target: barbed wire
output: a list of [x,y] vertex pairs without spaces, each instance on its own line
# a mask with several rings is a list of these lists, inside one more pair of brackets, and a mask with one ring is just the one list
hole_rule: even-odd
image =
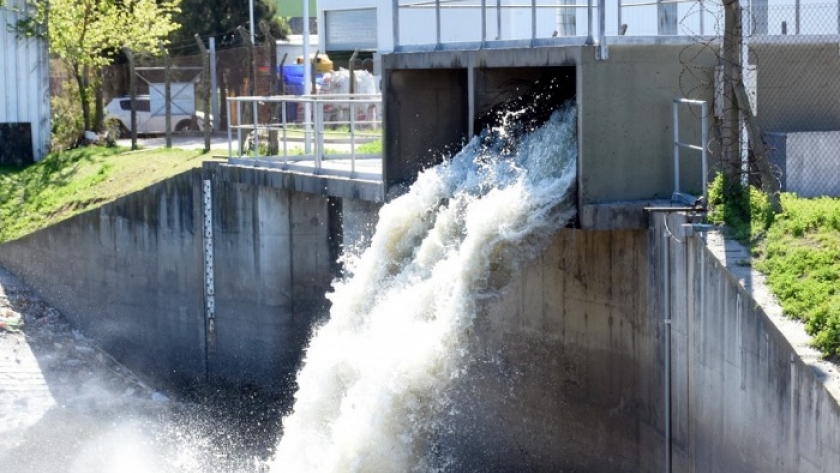
[[[731,52],[732,56],[728,56],[724,50],[725,28],[725,13],[723,1],[716,0],[693,4],[680,20],[680,28],[683,34],[693,39],[692,43],[681,51],[679,58],[682,68],[680,76],[680,91],[685,97],[699,99],[712,95],[714,102],[708,113],[714,116],[714,126],[708,142],[704,144],[711,155],[716,157],[717,171],[740,177],[742,182],[748,182],[767,189],[771,188],[766,181],[782,181],[781,168],[770,160],[771,149],[765,145],[765,136],[753,136],[761,127],[751,110],[755,105],[755,95],[747,94],[751,105],[740,103],[734,90],[724,93],[724,88],[745,86],[745,79],[755,87],[757,77],[752,76],[759,58],[751,40],[756,36],[756,16],[754,12],[738,7],[742,30],[733,32],[731,40],[739,44],[739,50]],[[713,34],[695,30],[695,25],[703,24],[711,19]],[[714,66],[710,69],[707,58],[714,57]],[[690,112],[699,117],[700,111],[692,108]],[[731,118],[733,114],[741,119],[726,120],[727,115]],[[734,157],[729,150],[739,150]]]

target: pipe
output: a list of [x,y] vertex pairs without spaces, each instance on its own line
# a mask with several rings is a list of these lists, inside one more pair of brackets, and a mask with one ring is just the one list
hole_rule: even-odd
[[537,30],[537,0],[532,0],[531,5],[531,39],[532,43],[536,38]]
[[392,51],[396,51],[399,45],[399,7],[399,0],[393,0],[392,7],[392,19],[393,23],[392,27],[393,43]]
[[440,50],[441,44],[441,19],[440,0],[436,0],[436,48]]
[[608,52],[606,36],[606,0],[598,0],[599,20],[599,60],[604,60],[608,59]]
[[674,147],[674,192],[676,193],[680,192],[679,179],[680,143],[679,138],[679,122],[678,118],[679,108],[679,102],[675,99],[673,102],[673,125]]
[[[309,1],[305,0],[303,4],[303,70],[304,74],[303,78],[304,92],[304,96],[312,95],[312,91],[307,89],[310,85],[312,78],[312,64],[310,61],[310,22]],[[304,145],[305,153],[309,154],[311,147],[310,132],[311,128],[310,119],[312,112],[311,103],[307,100],[304,104]]]
[[487,36],[486,11],[486,0],[481,0],[481,23],[482,21],[481,30],[481,37],[482,45],[487,41],[486,36]]
[[665,331],[665,365],[664,370],[665,378],[664,382],[665,400],[664,424],[665,432],[665,473],[671,473],[672,469],[671,446],[672,442],[671,421],[671,332],[672,322],[671,315],[670,286],[671,282],[670,273],[670,236],[667,230],[667,221],[668,215],[667,213],[663,215],[663,220],[666,230],[663,234],[663,268],[664,290],[664,302],[663,307]]

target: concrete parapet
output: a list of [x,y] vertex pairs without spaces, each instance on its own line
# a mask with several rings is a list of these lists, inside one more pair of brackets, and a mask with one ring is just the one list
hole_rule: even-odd
[[[45,299],[97,340],[100,345],[133,369],[162,381],[189,382],[206,380],[257,385],[269,389],[283,389],[291,383],[314,322],[327,314],[326,293],[337,268],[333,267],[341,244],[341,225],[348,226],[347,236],[368,234],[378,208],[377,204],[347,199],[347,216],[336,214],[327,195],[287,188],[282,172],[208,165],[204,169],[191,171],[24,237],[0,246],[0,263],[29,283]],[[204,267],[204,208],[203,179],[211,182],[214,271],[214,320],[210,325],[206,309]]]

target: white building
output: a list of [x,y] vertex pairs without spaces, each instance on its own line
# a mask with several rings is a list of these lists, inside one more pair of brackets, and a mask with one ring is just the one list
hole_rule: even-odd
[[31,158],[38,162],[48,152],[50,140],[50,92],[48,52],[46,42],[36,38],[22,38],[10,31],[7,25],[13,25],[23,18],[24,13],[18,13],[15,9],[25,10],[27,6],[23,0],[6,0],[6,5],[0,8],[0,92],[0,161],[8,160],[14,143],[19,143],[28,127],[31,137]]
[[[400,46],[430,45],[482,41],[482,32],[486,41],[509,41],[565,37],[572,41],[580,41],[589,36],[596,40],[600,37],[598,0],[536,0],[438,0],[441,6],[439,39],[437,30],[438,18],[435,10],[436,0],[398,0],[399,8],[398,21],[394,21],[394,0],[319,0],[317,12],[321,44],[327,52],[365,50],[387,53],[393,51],[396,37]],[[604,36],[649,36],[668,35],[713,36],[721,34],[722,22],[721,1],[703,0],[679,2],[664,2],[637,0],[605,0]],[[819,35],[840,33],[838,2],[821,0],[741,0],[742,6],[753,9],[744,18],[755,36],[788,34]],[[486,6],[482,30],[482,3]],[[593,8],[591,12],[586,8],[589,3]]]
[[[351,51],[355,49],[374,51],[385,53],[393,51],[397,34],[400,45],[432,45],[437,43],[437,19],[434,0],[400,0],[398,32],[395,32],[394,0],[318,0],[318,19],[320,40],[326,51]],[[445,6],[440,23],[440,43],[467,42],[477,42],[482,40],[482,13],[477,0],[444,0],[440,3]],[[491,8],[497,2],[488,0],[485,21],[486,26],[485,35],[486,40],[530,38],[532,33],[532,13],[530,7],[516,8]],[[557,34],[560,18],[558,8],[540,8],[537,15],[536,37],[550,37]]]

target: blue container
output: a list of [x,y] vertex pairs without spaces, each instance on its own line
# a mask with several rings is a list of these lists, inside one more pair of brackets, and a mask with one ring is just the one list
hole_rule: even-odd
[[[284,65],[282,73],[283,81],[286,87],[286,95],[304,95],[305,90],[304,85],[304,66],[301,64],[292,64],[288,65]],[[317,73],[315,76],[316,85],[320,86],[323,82],[324,73]]]
[[[289,64],[283,65],[282,76],[286,95],[305,95],[307,89],[304,85],[304,64]],[[286,118],[288,122],[296,122],[298,118],[298,103],[294,102],[287,102],[285,106],[286,108]],[[323,83],[323,72],[315,75],[316,84],[319,86]]]

